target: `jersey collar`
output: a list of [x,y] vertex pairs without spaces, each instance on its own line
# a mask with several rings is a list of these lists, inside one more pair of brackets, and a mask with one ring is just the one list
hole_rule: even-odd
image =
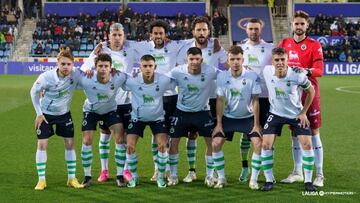
[[[141,72],[139,75],[138,73],[137,80],[142,84],[148,84],[144,82],[143,74]],[[154,72],[154,82],[151,84],[157,84],[158,82],[158,73]]]

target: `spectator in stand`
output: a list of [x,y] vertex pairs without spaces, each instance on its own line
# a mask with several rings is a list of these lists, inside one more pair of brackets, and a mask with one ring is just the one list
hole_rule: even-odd
[[35,49],[35,54],[38,55],[42,55],[44,50],[43,51],[43,47],[41,43],[42,42],[38,42],[38,43]]
[[219,13],[216,11],[215,10],[213,17],[212,23],[214,28],[214,37],[219,37],[220,31],[221,31],[222,23],[223,23],[221,18],[220,17]]

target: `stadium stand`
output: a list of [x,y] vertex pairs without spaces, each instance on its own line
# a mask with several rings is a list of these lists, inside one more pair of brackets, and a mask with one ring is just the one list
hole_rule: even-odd
[[[168,22],[170,26],[169,33],[169,38],[173,40],[188,39],[192,37],[191,30],[191,23],[196,15],[185,15],[179,12],[176,16],[164,17],[159,17],[155,14],[147,12],[142,14],[134,12],[129,7],[125,9],[121,9],[117,12],[112,12],[106,9],[94,16],[85,13],[81,13],[77,16],[71,17],[61,17],[56,14],[48,15],[38,20],[36,29],[33,34],[33,43],[31,53],[32,57],[38,57],[56,55],[59,49],[62,45],[69,48],[74,51],[75,57],[86,57],[100,41],[107,40],[107,36],[110,25],[114,22],[119,22],[123,24],[127,39],[132,40],[146,40],[149,38],[148,27],[149,23],[155,19],[162,19]],[[213,21],[213,25],[215,29],[214,35],[217,36],[227,34],[227,20],[224,15],[216,11],[216,16]]]
[[20,9],[21,8],[9,8],[5,4],[5,6],[0,8],[0,61],[8,61],[10,57],[13,48],[18,34],[18,26],[20,25],[22,13]]
[[360,29],[359,31],[360,23],[360,19],[353,20],[349,18],[345,18],[342,16],[330,16],[319,13],[314,19],[310,26],[309,32],[309,36],[339,37],[336,43],[326,44],[328,43],[322,43],[322,45],[324,56],[324,60],[328,62],[359,62],[360,60]]

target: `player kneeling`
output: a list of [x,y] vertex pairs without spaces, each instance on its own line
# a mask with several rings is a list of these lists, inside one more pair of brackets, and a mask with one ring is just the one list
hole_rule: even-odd
[[259,104],[258,95],[261,91],[258,81],[260,79],[254,71],[247,70],[242,66],[243,62],[243,51],[241,47],[233,46],[229,49],[228,60],[230,70],[222,72],[217,76],[217,92],[216,113],[217,123],[212,135],[213,136],[212,145],[212,157],[214,161],[215,168],[219,177],[215,188],[222,188],[227,184],[224,169],[225,164],[224,159],[224,154],[222,150],[222,147],[225,142],[225,140],[232,141],[234,132],[241,132],[249,135],[254,148],[252,159],[252,173],[250,183],[249,185],[251,189],[257,189],[259,188],[257,180],[260,168],[260,157],[261,145],[259,115]]
[[126,160],[131,173],[132,177],[127,186],[130,187],[135,187],[139,182],[139,178],[137,172],[137,163],[138,163],[135,151],[136,146],[139,136],[143,138],[143,133],[146,126],[149,125],[156,138],[156,141],[158,145],[157,164],[158,171],[157,176],[157,184],[159,188],[163,188],[167,186],[164,178],[164,174],[168,157],[168,153],[166,149],[166,145],[168,141],[168,134],[165,122],[165,112],[163,108],[163,97],[165,90],[175,89],[175,84],[171,82],[170,78],[164,75],[155,72],[156,66],[154,57],[150,55],[145,55],[141,57],[141,62],[140,67],[141,73],[133,78],[128,78],[124,85],[125,89],[132,92],[132,104],[131,121],[128,127],[127,136],[127,147]]
[[[36,158],[36,164],[39,180],[34,190],[43,190],[47,187],[45,176],[45,171],[47,159],[47,152],[48,140],[54,133],[53,125],[56,125],[56,134],[64,138],[65,150],[65,158],[67,163],[68,179],[67,185],[76,188],[84,188],[78,181],[75,176],[76,168],[76,155],[74,147],[74,128],[70,110],[70,103],[80,75],[79,71],[74,69],[74,59],[72,54],[67,51],[62,51],[58,54],[57,61],[57,68],[41,74],[34,84],[31,90],[31,97],[37,116],[35,122],[35,127],[38,139]],[[43,96],[40,101],[40,94],[43,94]]]

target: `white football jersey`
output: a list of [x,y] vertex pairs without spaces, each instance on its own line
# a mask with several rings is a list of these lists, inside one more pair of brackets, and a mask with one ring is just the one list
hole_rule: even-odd
[[[139,42],[131,41],[131,46],[136,50],[137,56],[138,62],[142,56],[147,54],[151,55],[155,58],[155,62],[157,66],[155,71],[162,74],[166,74],[170,72],[176,65],[176,59],[182,46],[187,42],[182,40],[181,40],[179,41],[171,41],[165,44],[163,48],[157,49],[159,48],[155,48],[155,45],[153,41],[143,41]],[[174,88],[173,90],[169,90],[165,92],[164,96],[176,95],[177,93]]]
[[128,90],[132,92],[132,106],[131,119],[136,120],[147,122],[150,121],[164,120],[165,112],[163,108],[163,96],[165,91],[171,89],[175,89],[175,83],[171,82],[171,78],[159,73],[155,73],[154,82],[150,84],[145,83],[143,77],[141,73],[134,78],[128,77],[124,85],[125,90]]
[[[63,78],[59,77],[57,73],[58,68],[41,73],[38,78],[33,85],[30,91],[33,105],[35,109],[37,116],[42,115],[43,113],[51,115],[62,115],[70,111],[70,104],[73,94],[73,92],[76,87],[81,76],[80,69],[73,68],[71,74]],[[41,99],[40,98],[39,93],[44,93]]]
[[269,94],[270,112],[276,115],[283,117],[292,119],[296,118],[303,108],[301,100],[301,96],[302,88],[304,89],[309,88],[311,84],[308,79],[304,72],[295,72],[292,68],[288,67],[287,75],[283,78],[278,78],[275,74],[275,66],[266,66],[263,73]]
[[188,112],[196,112],[200,111],[209,110],[208,101],[212,90],[210,85],[216,80],[217,73],[214,67],[208,65],[202,64],[201,67],[201,73],[196,75],[188,73],[188,65],[184,64],[174,69],[170,72],[169,76],[174,79],[178,88],[179,93],[178,94],[177,108],[183,111]]
[[248,66],[258,74],[260,78],[260,84],[262,92],[259,96],[259,97],[266,98],[268,97],[268,93],[265,82],[263,74],[264,67],[272,64],[272,50],[275,46],[271,43],[268,43],[263,40],[260,40],[260,43],[256,45],[251,45],[248,39],[246,42],[242,44],[237,44],[243,49],[244,53],[244,66]]
[[247,70],[243,68],[242,74],[236,78],[232,76],[231,71],[232,70],[224,71],[218,74],[217,79],[217,95],[223,97],[225,101],[224,116],[231,118],[240,119],[249,117],[253,116],[252,101],[252,96],[257,95],[261,93],[261,89],[259,83],[259,78],[257,74],[253,71]]
[[[133,68],[134,64],[136,61],[136,53],[134,48],[132,47],[130,42],[126,41],[125,42],[123,48],[119,51],[113,51],[107,46],[111,46],[106,42],[102,42],[102,52],[100,53],[105,53],[110,55],[112,59],[112,68],[125,73],[132,74],[133,72]],[[129,92],[124,91],[120,88],[119,91],[116,96],[116,99],[117,105],[127,104],[130,103],[131,96]],[[83,65],[81,66],[81,70],[85,72],[87,70],[91,69],[95,70],[95,65],[94,61],[97,56],[95,55],[93,51],[90,55],[85,61]]]
[[96,71],[92,78],[82,77],[79,83],[79,87],[83,89],[87,97],[84,103],[83,108],[83,112],[93,112],[101,115],[117,109],[117,104],[115,98],[117,93],[120,88],[124,83],[127,77],[126,73],[119,72],[113,76],[110,76],[110,80],[105,84],[98,82]]

